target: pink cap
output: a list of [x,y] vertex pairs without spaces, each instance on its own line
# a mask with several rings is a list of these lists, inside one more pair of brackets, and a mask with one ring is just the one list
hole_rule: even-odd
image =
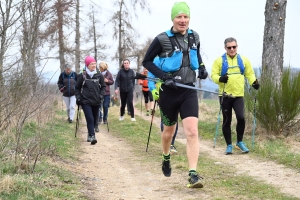
[[91,56],[87,56],[85,59],[85,65],[88,66],[89,66],[90,63],[95,62],[96,62],[94,58]]

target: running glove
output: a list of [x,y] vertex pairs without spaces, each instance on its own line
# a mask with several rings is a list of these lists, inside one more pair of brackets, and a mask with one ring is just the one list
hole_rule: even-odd
[[176,82],[174,78],[171,74],[165,73],[161,79],[163,80],[165,85],[168,87],[172,88],[177,89]]
[[152,93],[153,99],[157,101],[159,98],[159,91],[158,93],[157,89],[153,89],[151,93]]
[[257,79],[255,79],[257,80],[253,82],[252,87],[257,90],[258,90],[260,86]]
[[206,79],[208,75],[208,74],[204,65],[201,65],[199,68],[198,73],[198,77],[196,78],[205,79]]
[[226,73],[225,75],[220,77],[219,80],[219,82],[227,83],[228,81],[228,77]]
[[77,98],[79,99],[76,99],[76,104],[78,105],[82,105],[81,99]]
[[65,87],[61,87],[63,88],[60,88],[60,92],[62,92],[63,93],[65,89]]

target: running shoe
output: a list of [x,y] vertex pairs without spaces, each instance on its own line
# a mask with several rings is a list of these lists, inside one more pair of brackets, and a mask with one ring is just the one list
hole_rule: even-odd
[[172,168],[171,170],[170,160],[163,160],[162,165],[162,169],[163,173],[166,177],[170,177],[171,176]]
[[97,143],[97,141],[95,137],[96,136],[91,136],[91,145],[93,145]]
[[243,153],[248,153],[249,151],[249,150],[246,146],[241,140],[240,142],[236,143],[236,148],[237,146],[239,150],[240,149],[242,152]]
[[170,152],[173,153],[177,153],[177,150],[175,146],[173,145],[171,145],[170,148]]
[[229,144],[229,146],[228,144],[225,152],[225,156],[226,155],[232,154],[232,150],[233,148],[232,144]]
[[189,184],[186,186],[189,188],[203,188],[203,184],[202,181],[204,179],[195,172],[193,173],[189,173],[189,180],[188,178]]
[[87,142],[91,142],[91,137],[92,136],[88,135],[87,140]]

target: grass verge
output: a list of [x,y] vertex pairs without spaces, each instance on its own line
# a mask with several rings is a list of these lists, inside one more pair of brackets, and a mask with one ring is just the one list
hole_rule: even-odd
[[[201,175],[204,175],[205,181],[205,187],[201,189],[201,193],[205,193],[213,199],[229,199],[233,198],[238,199],[266,199],[291,200],[296,198],[280,193],[278,189],[272,186],[256,180],[245,174],[240,174],[228,166],[218,164],[218,161],[210,158],[209,155],[203,155],[199,157],[198,168]],[[136,156],[142,156],[144,161],[148,164],[154,163],[161,159],[161,149],[159,129],[155,126],[152,126],[151,138],[148,151],[147,156],[139,150],[147,148],[146,147],[149,130],[149,121],[144,120],[138,116],[135,116],[138,122],[134,123],[126,122],[126,119],[120,123],[118,120],[119,111],[117,107],[114,107],[110,109],[110,122],[114,124],[111,128],[112,133],[116,136],[124,138],[128,143],[135,147],[136,151]],[[186,150],[184,145],[177,143],[176,147],[181,154],[172,157],[172,166],[183,173],[187,173],[188,169],[187,163]],[[158,166],[157,170],[161,170]],[[174,189],[178,188],[175,185]]]
[[0,199],[11,200],[23,200],[33,199],[37,200],[41,199],[72,199],[76,200],[85,199],[79,191],[82,186],[79,179],[76,176],[65,169],[56,161],[61,160],[72,160],[78,152],[78,139],[74,137],[74,128],[75,124],[70,124],[60,116],[65,116],[65,112],[60,111],[55,119],[45,127],[38,130],[37,126],[33,123],[27,124],[24,130],[24,137],[28,139],[28,138],[36,136],[32,133],[39,132],[43,135],[48,135],[50,136],[48,141],[43,141],[44,145],[50,145],[55,148],[51,155],[44,155],[40,157],[33,173],[27,173],[27,171],[21,169],[15,172],[13,160],[9,159],[5,160],[4,164],[0,165]]

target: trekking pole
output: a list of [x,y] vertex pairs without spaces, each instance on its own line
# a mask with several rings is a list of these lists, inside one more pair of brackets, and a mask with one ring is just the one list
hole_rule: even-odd
[[214,144],[213,148],[215,148],[216,144],[217,136],[218,136],[218,132],[220,121],[220,114],[222,109],[222,105],[224,96],[224,91],[226,84],[227,83],[224,83],[223,92],[222,90],[222,95],[220,103],[220,109],[219,111],[217,123],[215,136],[214,139]]
[[107,129],[109,133],[109,129],[108,120],[106,121],[107,123],[106,122],[107,125]]
[[257,100],[256,95],[255,93],[254,104],[254,108],[253,112],[254,118],[253,123],[252,138],[252,149],[254,149],[254,143],[255,137],[254,139],[255,135],[256,123],[256,102]]
[[80,112],[80,105],[78,105],[77,113],[76,122],[75,135],[76,138],[77,136],[77,132],[79,128],[79,120],[80,116],[79,118]]
[[[179,83],[175,82],[175,84],[177,87],[188,88],[186,89],[191,89],[199,91],[207,92],[215,94],[220,94],[217,92],[211,91],[202,89],[200,88],[187,85],[186,85]],[[146,79],[156,82],[161,81],[159,82],[163,82],[158,78],[154,78],[148,77],[142,74],[138,73],[135,74],[137,75],[133,78],[138,79]]]
[[107,122],[107,127],[109,133],[109,129],[108,120]]
[[152,126],[154,116],[156,103],[157,103],[157,100],[155,100],[153,109],[152,110],[152,114],[151,112],[152,115],[150,127],[149,132],[147,145],[146,150],[147,153],[149,143],[150,137]]
[[142,104],[143,94],[141,94],[141,117],[142,115]]
[[63,96],[62,94],[62,119],[61,119],[63,122],[63,114],[64,116],[63,111],[63,105],[64,101]]

